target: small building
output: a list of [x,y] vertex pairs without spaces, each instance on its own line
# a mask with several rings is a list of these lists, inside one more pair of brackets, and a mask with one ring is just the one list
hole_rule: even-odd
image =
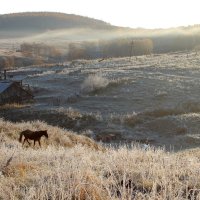
[[2,80],[0,80],[0,104],[13,103],[19,103],[26,102],[32,100],[34,96],[33,95],[29,87],[29,86],[22,85],[22,81],[3,80]]

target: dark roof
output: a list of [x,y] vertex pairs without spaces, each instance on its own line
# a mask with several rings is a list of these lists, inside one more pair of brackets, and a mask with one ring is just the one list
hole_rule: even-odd
[[13,82],[9,81],[0,81],[0,94],[3,92],[13,84]]
[[[13,86],[17,87],[14,89],[19,91],[20,89],[21,93],[23,90],[22,98],[31,99],[29,98],[33,99],[34,97],[31,91],[25,88],[21,85],[19,81],[3,80],[1,81],[0,79],[0,96],[2,96],[7,89]],[[15,94],[15,92],[12,92],[14,93],[10,96],[14,96]]]

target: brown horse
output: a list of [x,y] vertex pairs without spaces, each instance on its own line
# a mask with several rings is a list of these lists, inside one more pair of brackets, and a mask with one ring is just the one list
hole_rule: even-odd
[[47,130],[41,131],[32,131],[28,129],[24,131],[23,131],[20,133],[19,142],[22,142],[22,138],[24,135],[24,140],[22,146],[24,145],[25,141],[27,141],[29,145],[31,144],[28,140],[28,139],[33,140],[34,140],[34,145],[35,147],[35,143],[37,140],[41,148],[41,145],[40,140],[43,135],[47,138],[48,138]]

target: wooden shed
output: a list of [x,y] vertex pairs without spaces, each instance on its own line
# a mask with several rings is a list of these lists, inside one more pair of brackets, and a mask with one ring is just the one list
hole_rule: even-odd
[[1,80],[3,81],[0,81],[0,104],[13,103],[19,103],[26,102],[32,100],[34,96],[33,95],[29,88],[30,87],[27,87],[23,86],[21,81]]

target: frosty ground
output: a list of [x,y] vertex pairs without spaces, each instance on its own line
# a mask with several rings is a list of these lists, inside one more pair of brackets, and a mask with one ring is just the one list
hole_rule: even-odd
[[115,58],[100,60],[78,60],[55,65],[39,66],[32,66],[24,68],[20,68],[12,72],[16,78],[22,78],[24,82],[32,86],[35,97],[35,103],[23,108],[13,109],[5,109],[1,113],[1,117],[15,122],[23,120],[27,121],[38,120],[44,121],[52,125],[68,129],[80,134],[85,133],[89,136],[97,141],[116,144],[121,143],[126,144],[135,142],[147,143],[154,146],[177,150],[199,147],[200,143],[199,137],[200,123],[200,105],[199,101],[200,95],[199,91],[200,83],[199,56],[194,52],[174,52],[176,53],[154,55],[150,56],[141,56],[129,58]]

